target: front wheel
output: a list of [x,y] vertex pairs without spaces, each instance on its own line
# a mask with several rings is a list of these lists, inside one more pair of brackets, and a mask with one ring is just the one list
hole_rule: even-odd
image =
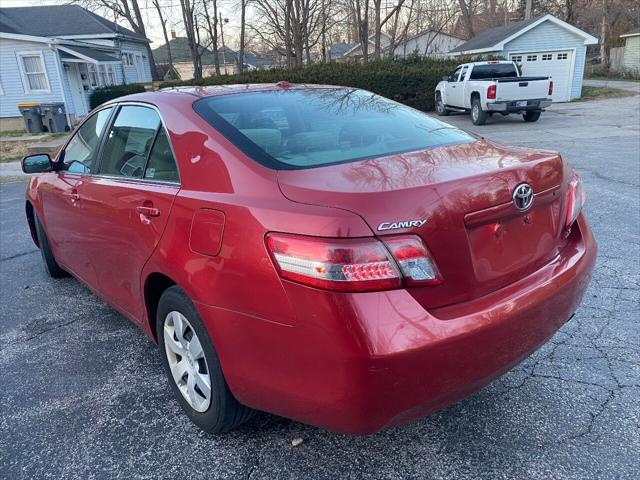
[[440,92],[438,92],[437,91],[435,100],[436,106],[436,111],[439,117],[440,116],[448,116],[449,112],[446,108],[443,102],[442,97]]
[[37,215],[34,214],[34,219],[36,234],[38,241],[38,243],[45,268],[50,277],[55,278],[62,278],[69,275],[57,262],[54,256],[44,228]]
[[481,104],[479,98],[474,98],[472,102],[472,106],[471,113],[472,121],[474,125],[484,125],[488,117],[488,113],[482,110]]
[[166,372],[172,389],[183,410],[198,427],[209,433],[221,433],[231,430],[247,420],[253,415],[254,411],[238,402],[230,391],[222,372],[218,356],[206,330],[192,302],[178,286],[172,286],[162,294],[158,305],[156,323],[159,347]]
[[541,111],[537,110],[539,111],[528,111],[523,114],[524,121],[527,122],[536,122],[539,118],[541,114]]

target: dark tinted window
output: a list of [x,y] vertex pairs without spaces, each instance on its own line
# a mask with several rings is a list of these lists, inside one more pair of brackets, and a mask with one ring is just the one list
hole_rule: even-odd
[[150,153],[144,177],[150,179],[165,181],[178,182],[179,178],[176,163],[174,158],[166,131],[162,126],[157,136]]
[[97,151],[99,145],[100,137],[113,108],[109,107],[102,110],[96,113],[85,122],[78,130],[65,148],[62,169],[72,172],[79,173],[90,173],[94,168]]
[[116,118],[109,131],[101,156],[100,170],[101,174],[139,178],[143,176],[145,164],[161,121],[158,114],[154,109],[141,106],[125,105],[118,112]]
[[441,145],[471,142],[475,139],[467,134],[420,112],[371,93],[353,89],[327,89],[288,90],[234,94],[205,98],[195,103],[194,110],[248,155],[264,165],[278,169],[304,168],[352,161],[423,149]]
[[507,64],[499,64],[477,65],[473,67],[470,77],[470,79],[474,80],[496,78],[509,78],[518,76],[516,69],[514,64],[511,63]]

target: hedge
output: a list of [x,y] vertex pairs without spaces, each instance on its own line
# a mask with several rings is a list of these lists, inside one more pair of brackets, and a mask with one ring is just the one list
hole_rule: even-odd
[[91,109],[96,107],[107,101],[126,95],[145,92],[145,87],[141,84],[128,84],[126,85],[119,85],[100,87],[93,90],[90,96],[90,105]]
[[336,85],[360,88],[379,94],[423,111],[428,111],[434,109],[434,88],[444,75],[450,74],[461,61],[461,59],[422,59],[415,56],[403,59],[386,59],[365,63],[340,63],[318,64],[290,69],[256,70],[237,75],[208,77],[198,81],[194,80],[178,82],[165,82],[160,85],[161,88],[176,86],[237,84],[252,83],[273,83],[283,80],[293,83],[307,83]]

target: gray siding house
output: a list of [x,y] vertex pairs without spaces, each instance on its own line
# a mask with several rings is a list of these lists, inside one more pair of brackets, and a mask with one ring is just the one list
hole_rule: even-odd
[[23,103],[44,103],[59,102],[64,104],[69,124],[73,125],[89,112],[89,95],[93,89],[101,86],[152,81],[148,52],[149,39],[103,18],[76,5],[53,5],[32,7],[0,8],[0,116],[0,130],[22,129],[24,125],[17,105]]
[[547,13],[543,16],[513,23],[506,26],[488,29],[449,52],[453,55],[494,55],[509,59],[520,65],[523,75],[530,76],[551,76],[554,83],[553,100],[559,102],[572,100],[581,96],[587,45],[598,44],[597,38]]

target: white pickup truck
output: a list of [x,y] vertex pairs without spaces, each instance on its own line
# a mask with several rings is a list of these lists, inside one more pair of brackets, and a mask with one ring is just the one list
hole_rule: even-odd
[[516,64],[510,61],[486,61],[462,64],[457,67],[452,75],[443,77],[436,87],[435,98],[437,114],[444,117],[453,111],[470,111],[473,123],[477,125],[483,125],[489,116],[498,113],[505,115],[512,113],[522,114],[525,122],[536,122],[544,108],[550,106],[553,89],[553,83],[550,77],[521,77]]

